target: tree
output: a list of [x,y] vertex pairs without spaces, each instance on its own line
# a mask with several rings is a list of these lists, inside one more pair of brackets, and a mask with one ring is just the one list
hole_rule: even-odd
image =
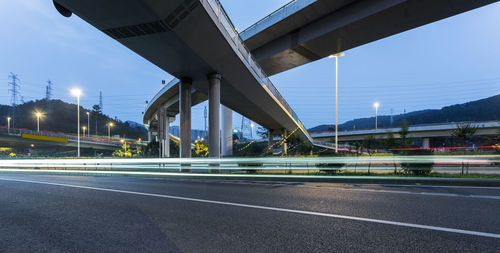
[[384,148],[387,149],[392,149],[396,147],[396,141],[393,133],[392,132],[388,132],[386,138],[386,140],[384,142]]
[[[375,149],[377,146],[377,141],[372,134],[369,136],[364,138],[363,141],[362,145],[363,147],[369,155],[371,157],[375,151]],[[368,169],[368,173],[370,174],[371,162],[372,161],[370,161]]]
[[467,141],[472,139],[476,132],[477,132],[478,126],[468,122],[469,123],[458,124],[454,130],[452,130],[452,136],[454,136],[458,138],[462,141],[462,145],[465,147],[467,145]]
[[404,120],[402,120],[400,124],[401,124],[401,128],[399,132],[400,138],[400,148],[407,148],[410,146],[409,141],[407,137],[409,133],[409,125],[408,121]]
[[[473,124],[469,122],[467,123],[459,124],[458,123],[456,128],[452,131],[452,136],[454,136],[460,139],[464,148],[464,154],[465,156],[466,149],[465,149],[468,140],[471,140],[477,131],[478,127],[477,125],[473,125]],[[462,172],[460,173],[464,174],[464,169],[465,165],[463,161],[462,164]],[[468,165],[467,167],[467,174],[468,172]]]
[[208,152],[208,148],[203,142],[197,141],[195,141],[195,149],[194,151],[196,156],[205,157],[208,155],[209,151]]

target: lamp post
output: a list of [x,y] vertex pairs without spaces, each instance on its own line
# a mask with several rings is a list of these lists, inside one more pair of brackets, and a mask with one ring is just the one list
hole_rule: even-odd
[[43,115],[39,112],[37,112],[35,113],[37,120],[37,132],[40,132],[40,128],[39,125],[40,117]]
[[335,69],[336,73],[335,82],[335,151],[337,154],[338,150],[338,58],[343,56],[346,54],[342,53],[336,53],[338,54],[330,55],[329,58],[335,58]]
[[88,129],[88,134],[86,135],[90,135],[90,112],[86,112],[88,119],[88,125],[87,123]]
[[83,133],[83,137],[85,137],[85,134],[86,126],[82,126]]
[[106,125],[108,125],[108,140],[110,140],[110,128],[115,125],[111,122],[110,122]]
[[80,102],[80,97],[82,93],[81,89],[75,88],[71,90],[71,94],[76,97],[77,97],[77,157],[80,157],[80,110],[79,106]]
[[123,139],[121,139],[120,142],[123,143],[124,143],[124,147],[125,153],[127,152],[127,148],[126,141]]
[[378,129],[378,107],[381,105],[377,102],[375,102],[374,105],[376,111],[375,124],[375,129]]
[[10,134],[10,125],[11,117],[7,117],[8,129],[8,134]]

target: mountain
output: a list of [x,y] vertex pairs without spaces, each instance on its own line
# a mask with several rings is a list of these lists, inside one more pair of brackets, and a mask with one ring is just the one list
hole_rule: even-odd
[[[393,116],[393,123],[391,124],[390,116],[386,115],[378,116],[378,127],[382,128],[389,127],[398,127],[403,119],[407,121],[410,125],[453,122],[472,121],[481,121],[500,120],[500,95],[490,97],[462,104],[458,104],[444,107],[440,109],[434,109],[422,110]],[[339,130],[368,129],[374,128],[375,117],[370,117],[351,120],[339,125]],[[334,125],[319,125],[308,130],[311,132],[322,132],[334,127]]]
[[[39,111],[44,115],[40,119],[40,131],[47,131],[69,133],[76,133],[77,129],[77,108],[75,104],[71,104],[58,100],[44,100],[30,101],[20,105],[16,106],[15,116],[11,124],[12,127],[36,130],[37,126],[37,121],[34,112]],[[128,121],[124,122],[112,118],[99,112],[94,111],[80,107],[80,122],[81,126],[87,126],[88,122],[87,112],[90,112],[90,134],[95,135],[97,126],[97,134],[106,136],[108,132],[107,123],[112,121],[114,125],[111,131],[111,135],[119,135],[126,138],[138,138],[147,139],[147,131],[144,126],[137,123]],[[6,118],[13,115],[12,107],[7,105],[0,105],[0,125],[6,124]]]

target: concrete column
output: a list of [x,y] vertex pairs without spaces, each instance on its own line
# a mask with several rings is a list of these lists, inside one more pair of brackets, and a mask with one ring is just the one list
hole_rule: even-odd
[[148,141],[149,143],[152,141],[152,137],[151,132],[148,128]]
[[208,134],[209,142],[209,157],[220,158],[220,90],[221,76],[218,74],[212,74],[208,76],[209,86],[209,92],[208,96],[209,106],[209,136]]
[[270,149],[273,144],[273,132],[270,128],[268,131],[268,146]]
[[282,147],[283,145],[283,156],[287,156],[287,142],[286,142],[285,138],[286,138],[288,134],[287,129],[283,129],[282,138],[284,140]]
[[191,89],[192,83],[191,79],[185,78],[181,78],[179,89],[179,101],[180,123],[180,158],[191,158]]
[[163,157],[170,157],[170,129],[169,131],[170,123],[170,117],[168,117],[167,112],[167,110],[165,110],[165,117],[164,129],[163,134],[164,132],[163,153]]
[[221,130],[222,134],[221,138],[222,150],[222,155],[223,157],[232,156],[233,152],[233,140],[232,135],[233,137],[232,128],[232,110],[228,108],[223,105],[221,105]]
[[158,107],[157,117],[158,115],[158,142],[159,156],[160,158],[164,157],[164,132],[165,116],[165,112],[164,107],[160,107],[159,109]]
[[430,148],[430,138],[423,138],[422,141],[422,148]]

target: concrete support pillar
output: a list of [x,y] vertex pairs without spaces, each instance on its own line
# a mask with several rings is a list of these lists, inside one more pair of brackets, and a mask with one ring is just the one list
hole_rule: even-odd
[[222,134],[221,138],[222,150],[222,155],[223,157],[232,156],[233,152],[233,140],[232,135],[233,137],[232,128],[232,110],[228,108],[223,105],[221,105],[221,130]]
[[158,118],[158,148],[159,154],[158,154],[160,158],[164,157],[164,136],[165,112],[165,108],[163,107],[159,107],[158,110],[157,114]]
[[422,148],[430,148],[430,138],[423,138],[422,141]]
[[287,156],[287,144],[286,140],[285,140],[288,134],[288,133],[287,129],[283,129],[282,138],[284,141],[282,146],[283,148],[283,156]]
[[179,96],[180,131],[180,158],[191,158],[191,89],[192,83],[191,79],[185,78],[181,78],[179,88]]
[[152,135],[150,130],[148,128],[148,142],[149,144],[152,140]]
[[168,117],[167,112],[167,110],[165,110],[165,120],[163,134],[164,132],[163,147],[163,157],[170,157],[170,121],[170,117]]
[[268,131],[268,147],[271,148],[273,144],[273,132],[270,128]]
[[220,90],[221,76],[218,74],[212,74],[208,76],[209,88],[208,100],[209,106],[209,136],[208,134],[209,142],[209,157],[220,158]]

